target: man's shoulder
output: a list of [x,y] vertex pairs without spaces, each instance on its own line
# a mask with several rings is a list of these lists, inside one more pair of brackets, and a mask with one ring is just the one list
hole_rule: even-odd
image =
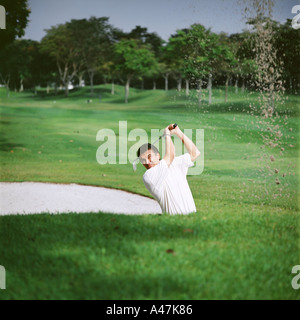
[[182,164],[180,163],[187,162],[191,162],[191,157],[189,153],[186,153],[180,156],[175,157],[174,162],[177,163]]
[[189,168],[194,166],[195,164],[191,161],[191,157],[189,153],[186,153],[186,154],[176,157],[173,162],[174,166],[180,168],[184,168],[188,167]]
[[167,169],[168,169],[168,167],[165,161],[166,160],[161,160],[158,165],[146,171],[143,177],[144,181],[154,176],[159,175],[161,174],[162,170]]

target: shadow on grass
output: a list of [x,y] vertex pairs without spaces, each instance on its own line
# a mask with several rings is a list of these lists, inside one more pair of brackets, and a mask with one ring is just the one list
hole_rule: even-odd
[[23,144],[19,144],[10,142],[2,136],[0,139],[0,151],[7,151],[5,152],[11,151],[15,148],[23,148],[24,146]]
[[[175,110],[173,109],[186,111],[189,110],[190,112],[199,113],[197,112],[212,114],[247,114],[257,116],[262,116],[262,111],[257,107],[252,107],[253,101],[249,101],[245,98],[244,100],[238,100],[227,102],[214,102],[209,105],[207,100],[203,100],[201,105],[199,106],[197,99],[188,99],[182,97],[171,102],[174,104],[169,104],[167,105],[165,104],[160,107],[165,110]],[[288,108],[280,106],[275,109],[279,116],[284,116],[295,117],[299,116],[299,108]]]
[[88,99],[99,99],[99,95],[101,95],[101,99],[111,97],[111,92],[112,91],[107,88],[98,88],[98,87],[94,89],[94,94],[92,95],[89,87],[85,87],[87,88],[75,88],[71,90],[70,90],[68,98],[67,96],[66,98],[65,91],[59,90],[56,94],[53,90],[48,93],[47,93],[43,90],[37,92],[37,96],[32,93],[32,95],[28,94],[23,96],[22,98],[30,100],[40,101],[67,100],[74,100],[83,99],[81,100]]
[[[280,229],[281,238],[276,241],[272,236],[273,248],[269,247],[268,239],[274,232],[264,217],[253,217],[249,215],[247,221],[244,216],[239,219],[228,219],[225,215],[224,218],[203,220],[199,214],[187,216],[131,216],[104,214],[84,214],[9,216],[1,217],[0,232],[1,254],[1,263],[8,271],[8,289],[5,293],[5,299],[161,299],[181,299],[229,297],[238,293],[240,298],[247,296],[247,286],[241,291],[239,286],[246,280],[242,277],[244,273],[245,256],[240,249],[244,246],[252,252],[248,256],[256,257],[264,248],[277,264],[283,257],[277,247],[288,237],[297,237],[294,228],[285,233]],[[217,282],[209,280],[213,267],[217,261],[222,261],[222,266],[227,266]],[[289,256],[298,249],[296,243],[285,254]],[[255,264],[261,265],[265,262],[263,256],[259,255],[260,261],[254,260]],[[258,281],[254,289],[258,292],[262,281]],[[236,279],[236,272],[240,272],[241,278]],[[270,273],[276,265],[270,265]],[[238,280],[233,285],[230,279]],[[194,232],[184,232],[191,228]],[[280,297],[286,293],[281,290]],[[241,226],[241,218],[245,223]],[[257,274],[267,275],[258,271]]]
[[[136,103],[142,101],[144,105],[145,104],[145,100],[144,102],[145,99],[147,104],[147,99],[151,98],[152,96],[152,91],[144,91],[143,93],[137,94],[135,92],[134,96],[129,96],[128,101],[128,105]],[[111,96],[109,101],[106,102],[116,104],[121,104],[125,105],[125,95],[121,95],[116,98],[112,99]]]
[[10,141],[6,136],[5,132],[11,130],[12,122],[10,121],[0,121],[0,126],[4,126],[6,128],[1,128],[0,147],[0,151],[10,151],[15,148],[23,148],[24,146],[23,144],[15,143]]
[[[172,261],[176,257],[166,252],[174,242],[179,239],[183,241],[195,237],[203,241],[217,239],[219,235],[216,229],[207,227],[197,226],[192,234],[183,232],[184,228],[191,227],[191,223],[187,220],[184,224],[180,219],[166,220],[160,216],[132,216],[101,214],[70,214],[57,216],[49,215],[15,216],[1,217],[0,238],[2,244],[1,257],[1,263],[5,265],[11,276],[10,282],[11,290],[7,292],[11,298],[43,299],[47,298],[60,299],[84,298],[94,299],[163,298],[162,294],[175,298],[180,296],[180,290],[189,291],[179,283],[184,279],[178,279],[171,276],[169,270],[165,270],[165,259]],[[155,258],[162,263],[159,268],[151,270],[149,276],[149,265]],[[187,276],[187,287],[194,282]],[[14,291],[14,282],[18,289]],[[145,268],[140,266],[145,263]]]

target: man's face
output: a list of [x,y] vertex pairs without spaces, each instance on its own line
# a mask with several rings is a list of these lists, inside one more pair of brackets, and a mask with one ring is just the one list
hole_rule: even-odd
[[144,153],[140,155],[139,159],[140,161],[147,170],[148,170],[154,167],[159,164],[160,159],[160,155],[159,153],[157,154],[151,150],[149,150]]

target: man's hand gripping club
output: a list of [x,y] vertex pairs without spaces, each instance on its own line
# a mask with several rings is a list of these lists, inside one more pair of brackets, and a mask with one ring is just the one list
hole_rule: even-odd
[[170,124],[164,131],[164,136],[166,140],[166,153],[163,159],[164,159],[168,166],[169,168],[175,158],[175,149],[171,136],[173,134],[175,134],[175,130],[177,130],[178,126],[177,124]]

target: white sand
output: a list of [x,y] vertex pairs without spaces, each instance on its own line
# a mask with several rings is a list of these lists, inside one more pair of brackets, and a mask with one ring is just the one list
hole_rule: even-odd
[[97,187],[88,186],[84,186],[73,184],[68,185],[64,184],[39,183],[29,182],[24,182],[22,183],[0,183],[0,215],[23,214],[30,214],[49,213],[53,214],[64,213],[79,213],[100,212],[122,214],[157,214],[162,212],[157,202],[149,198],[122,191]]

